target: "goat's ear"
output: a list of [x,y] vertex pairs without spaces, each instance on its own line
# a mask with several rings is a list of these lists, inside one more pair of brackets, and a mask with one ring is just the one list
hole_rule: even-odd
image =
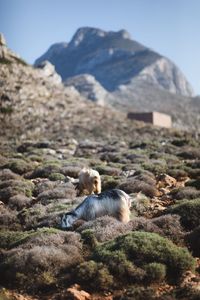
[[98,179],[96,178],[94,178],[93,182],[96,186],[98,183]]

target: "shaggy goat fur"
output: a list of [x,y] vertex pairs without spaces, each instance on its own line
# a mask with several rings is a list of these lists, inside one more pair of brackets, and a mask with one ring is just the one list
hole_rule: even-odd
[[72,227],[73,223],[79,219],[83,219],[87,221],[92,220],[105,215],[113,216],[120,221],[126,223],[130,220],[130,214],[131,198],[124,191],[117,189],[112,190],[103,192],[97,195],[93,195],[86,197],[82,203],[72,211],[67,213],[62,216],[61,223],[61,228],[66,229]]
[[79,191],[78,194],[81,195],[83,194],[88,195],[96,193],[96,194],[101,193],[101,179],[99,174],[98,171],[91,169],[89,169],[85,168],[81,170],[79,174],[79,180],[78,187],[77,187]]

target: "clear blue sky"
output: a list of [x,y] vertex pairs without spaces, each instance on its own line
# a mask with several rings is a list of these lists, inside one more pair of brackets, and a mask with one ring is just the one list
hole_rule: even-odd
[[195,92],[200,94],[200,0],[0,0],[0,32],[3,32],[6,38],[8,46],[23,57],[28,63],[33,63],[35,59],[45,52],[50,45],[56,42],[69,41],[75,32],[79,27],[86,26],[97,27],[106,30],[114,30],[125,29],[131,33],[133,39],[151,48],[174,61],[184,73],[194,88]]

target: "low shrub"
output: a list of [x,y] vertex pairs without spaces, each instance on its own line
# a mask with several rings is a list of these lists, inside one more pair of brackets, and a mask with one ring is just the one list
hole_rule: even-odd
[[200,168],[192,169],[194,168],[187,168],[186,170],[187,172],[189,177],[193,179],[198,179],[200,176]]
[[12,158],[14,159],[10,159],[9,161],[4,167],[13,171],[13,172],[21,175],[26,173],[34,169],[35,168],[35,164],[33,162],[26,160],[28,161],[26,161],[22,159]]
[[178,287],[173,291],[173,295],[175,300],[177,299],[179,300],[180,298],[180,300],[184,299],[189,300],[199,300],[200,298],[200,293],[199,289],[195,289],[190,286],[184,286],[182,287]]
[[66,165],[66,167],[64,163],[64,166],[61,167],[60,173],[64,174],[63,175],[75,178],[78,178],[79,176],[79,174],[82,168],[79,166],[73,165],[75,166],[71,165]]
[[199,190],[200,190],[200,178],[196,179],[193,179],[186,182],[185,185],[188,186],[194,187]]
[[200,197],[200,191],[196,190],[196,188],[188,186],[180,188],[176,189],[173,189],[170,193],[174,199],[179,200],[188,199],[186,200],[194,199]]
[[13,172],[9,169],[2,169],[4,170],[0,170],[0,180],[2,181],[13,180],[17,180],[21,177],[20,176]]
[[104,216],[94,220],[86,222],[81,226],[77,228],[77,231],[81,233],[81,234],[88,230],[92,231],[94,235],[98,242],[104,242],[112,239],[122,234],[126,233],[128,229],[126,225],[123,223],[112,217],[108,216]]
[[[156,279],[160,278],[175,282],[179,279],[182,274],[187,270],[194,270],[195,261],[186,248],[182,248],[177,246],[167,239],[162,237],[155,233],[139,232],[135,231],[118,237],[114,240],[103,244],[96,247],[96,250],[93,255],[93,260],[104,263],[106,265],[113,276],[118,276],[115,274],[121,274],[121,269],[128,270],[128,278],[131,278],[131,282],[143,282],[146,277],[146,270],[145,272],[146,265],[154,263],[163,265],[162,267],[159,265],[151,265],[151,278],[155,277]],[[123,280],[122,275],[119,280]],[[166,269],[166,279],[165,276],[165,267]],[[118,273],[119,269],[120,273]]]
[[191,168],[194,169],[199,169],[200,167],[200,159],[197,159],[193,161],[187,161],[186,166]]
[[164,280],[166,276],[166,265],[159,263],[152,262],[154,263],[150,263],[144,266],[144,268],[146,272],[146,277],[148,282],[160,282]]
[[200,257],[200,226],[197,227],[192,231],[188,234],[187,234],[185,238],[188,245],[188,246],[192,252],[194,256]]
[[12,249],[3,253],[0,265],[0,280],[5,286],[16,284],[16,286],[26,288],[27,290],[34,291],[59,282],[60,275],[64,270],[70,277],[71,268],[82,262],[82,255],[81,250],[80,235],[76,233],[68,233],[58,230],[46,228],[35,232],[34,231],[22,233],[18,232],[13,242],[14,233],[11,233],[4,237],[3,243],[4,247],[12,248]]
[[5,206],[1,205],[3,206],[0,206],[0,225],[1,229],[5,228],[9,228],[11,230],[16,230],[20,228],[21,228],[21,226],[19,220],[18,220],[16,211],[10,209],[9,207]]
[[2,230],[0,233],[0,248],[6,249],[10,249],[24,241],[29,237],[29,233],[20,231],[16,231]]
[[[155,180],[155,177],[153,173],[147,170],[142,170],[144,169],[140,170],[136,170],[134,173],[134,176],[141,176],[146,179],[147,177],[152,179]],[[139,177],[137,178],[142,178],[140,177]],[[148,180],[150,180],[149,178]],[[143,177],[144,176],[146,177]]]
[[18,194],[20,194],[30,197],[32,196],[32,192],[34,188],[34,184],[30,181],[26,180],[5,180],[7,181],[2,181],[0,184],[0,199],[6,203],[8,202],[9,198]]
[[[120,163],[127,162],[127,160],[124,156],[123,153],[117,152],[115,152],[116,148],[115,150],[114,148],[112,152],[108,152],[108,151],[102,153],[100,157],[101,160],[104,161],[116,163]],[[110,149],[109,149],[110,151],[112,150]]]
[[100,165],[96,165],[96,167],[95,167],[97,171],[98,171],[100,175],[116,176],[118,176],[120,174],[121,170],[119,168],[111,167],[107,165],[103,165],[104,164]]
[[180,222],[180,216],[178,215],[174,215],[169,214],[154,218],[150,221],[154,224],[159,228],[161,232],[160,233],[161,235],[166,237],[173,241],[174,243],[179,244],[183,244],[183,238],[184,236],[183,229]]
[[134,217],[133,219],[129,221],[129,222],[126,226],[129,230],[130,231],[139,231],[152,232],[157,233],[161,235],[162,235],[162,230],[155,224],[150,220],[143,217]]
[[76,194],[76,191],[74,186],[70,183],[65,183],[67,184],[60,185],[55,188],[48,190],[44,191],[38,195],[37,200],[41,202],[41,203],[45,205],[49,203],[52,199],[63,199],[61,198],[71,199],[75,198]]
[[184,159],[192,159],[190,160],[196,159],[200,159],[200,153],[199,148],[186,147],[184,151],[182,151],[177,155]]
[[155,186],[139,180],[134,178],[135,177],[130,177],[126,179],[126,181],[121,183],[121,184],[117,187],[123,190],[127,193],[129,194],[132,193],[136,193],[141,192],[147,196],[152,198],[153,197],[157,195],[157,190]]
[[42,166],[37,167],[34,171],[29,174],[28,177],[29,179],[40,178],[47,178],[53,173],[60,173],[61,168],[59,164],[51,163],[53,164],[50,164]]
[[101,290],[106,290],[113,286],[113,277],[110,273],[107,267],[102,263],[98,263],[92,260],[86,262],[84,262],[79,265],[76,270],[76,278],[79,283],[88,288],[88,286],[91,288],[96,290],[97,288]]
[[179,204],[177,204],[173,205],[166,210],[165,213],[175,214],[180,216],[180,219],[181,223],[185,229],[191,230],[200,225],[200,217],[199,219],[200,213],[200,198],[198,198],[198,199],[186,201],[184,201]]
[[165,160],[163,159],[155,160],[157,159],[153,159],[143,163],[142,166],[144,169],[149,171],[156,175],[160,174],[161,173],[166,173],[167,169],[167,165]]
[[[123,295],[121,295],[120,300],[146,300],[146,299],[150,300],[154,300],[156,299],[155,292],[151,287],[146,287],[134,285],[133,286],[128,288],[128,289],[123,292]],[[167,299],[170,300],[172,299]]]
[[120,222],[114,218],[108,216],[104,216],[91,221],[86,222],[75,230],[83,235],[85,231],[90,231],[93,237],[93,241],[95,239],[99,242],[103,242],[111,240],[114,238],[132,231],[141,231],[157,233],[164,237],[166,237],[173,241],[174,243],[182,245],[184,236],[183,229],[180,223],[180,216],[174,215],[169,214],[152,219],[147,219],[143,217],[135,217],[126,224]]
[[152,176],[150,172],[144,173],[146,172],[135,172],[134,177],[135,181],[136,180],[142,181],[150,185],[154,186],[156,185],[156,181],[154,175],[153,177],[153,173]]
[[27,197],[24,195],[17,194],[19,195],[16,195],[10,198],[8,202],[8,205],[10,208],[20,210],[26,207],[30,206],[32,199]]
[[37,203],[35,204],[29,208],[25,208],[20,211],[17,216],[20,221],[21,224],[26,228],[34,228],[34,226],[37,226],[38,222],[47,214],[46,207],[40,204],[41,203]]
[[52,181],[64,181],[65,180],[65,176],[63,174],[59,173],[52,173],[51,175],[50,173],[49,179]]
[[183,179],[181,178],[186,178],[188,175],[187,171],[183,169],[179,168],[170,168],[167,170],[167,174],[168,174],[178,180]]
[[40,194],[45,191],[55,189],[53,188],[58,187],[58,184],[55,182],[51,181],[47,179],[43,179],[37,183],[36,184],[33,191],[33,195],[36,197]]
[[102,190],[114,189],[115,188],[120,184],[120,180],[121,181],[119,176],[113,176],[103,175],[101,176],[102,184]]
[[133,215],[138,216],[143,216],[149,211],[150,203],[150,199],[141,193],[138,193],[132,202],[131,209]]

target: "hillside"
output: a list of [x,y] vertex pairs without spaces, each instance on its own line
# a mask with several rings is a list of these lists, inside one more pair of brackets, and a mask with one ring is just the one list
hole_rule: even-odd
[[[80,299],[87,300],[174,299],[185,299],[194,300],[199,298],[200,270],[199,254],[200,244],[199,235],[200,193],[200,140],[194,131],[187,132],[176,129],[165,129],[131,121],[126,118],[126,114],[109,107],[97,105],[84,98],[75,88],[62,86],[60,77],[55,71],[53,65],[45,63],[36,68],[28,65],[11,51],[1,38],[0,49],[0,232],[0,299],[11,300],[49,300]],[[103,192],[115,188],[125,191],[132,198],[131,219],[126,225],[109,216],[104,216],[87,222],[81,219],[70,231],[60,230],[60,216],[72,209],[82,202],[85,196],[78,196],[76,187],[80,170],[86,166],[97,170],[101,176]],[[85,78],[94,84],[91,79]]]

